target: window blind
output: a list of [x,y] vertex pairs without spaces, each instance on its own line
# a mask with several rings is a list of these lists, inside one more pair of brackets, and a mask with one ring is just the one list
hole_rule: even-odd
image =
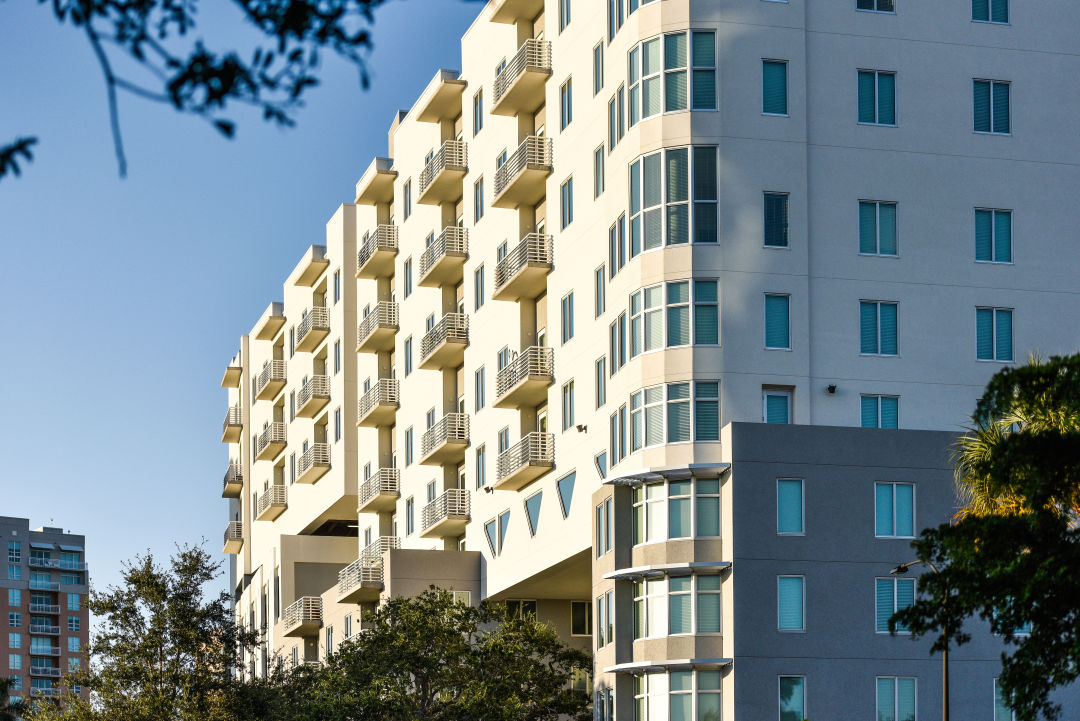
[[777,481],[777,527],[778,533],[803,533],[802,482],[798,480],[783,479]]
[[893,303],[880,303],[879,308],[881,339],[880,353],[884,355],[896,355],[898,351],[897,334],[897,305]]
[[996,325],[995,354],[996,360],[1003,361],[1012,361],[1012,311],[1006,310],[995,310],[995,317]]
[[861,426],[864,428],[875,428],[879,427],[878,421],[879,407],[879,398],[876,396],[862,396],[861,401]]
[[988,308],[977,308],[976,312],[977,334],[977,359],[982,360],[994,360],[993,322],[993,310]]
[[778,627],[783,630],[800,630],[804,629],[803,616],[803,585],[804,579],[800,577],[778,577]]
[[983,261],[993,261],[993,212],[989,210],[976,210],[975,215],[975,246],[976,260]]
[[896,535],[893,520],[893,502],[892,485],[883,483],[875,485],[875,535],[880,536],[891,536]]
[[905,483],[893,484],[895,509],[895,536],[914,536],[914,510],[913,505],[914,485]]
[[892,125],[896,124],[895,99],[895,75],[891,73],[877,73],[877,123],[881,124]]
[[873,202],[859,202],[859,252],[865,254],[874,254],[878,253],[877,236],[877,204]]
[[977,132],[992,132],[990,113],[990,81],[977,81],[973,83],[974,103],[974,130]]
[[789,327],[789,296],[767,295],[765,299],[766,313],[765,346],[769,348],[790,348]]
[[768,394],[766,397],[766,423],[785,424],[789,423],[789,397],[785,394]]
[[879,398],[880,406],[880,427],[892,429],[898,428],[898,398],[894,397],[886,397],[884,396]]
[[858,122],[863,123],[873,123],[876,121],[875,112],[875,73],[871,71],[858,71]]
[[894,611],[894,582],[892,578],[888,579],[878,578],[876,581],[876,622],[875,627],[877,632],[885,632],[889,631],[888,622]]
[[763,61],[763,112],[771,114],[787,114],[787,63],[775,61]]
[[1010,85],[1006,83],[993,82],[992,86],[993,96],[993,133],[1010,133],[1010,114],[1009,110],[1010,100]]
[[878,337],[877,303],[871,302],[860,302],[860,352],[866,354],[875,354],[879,352]]
[[998,262],[1011,262],[1011,212],[1005,211],[994,211],[994,260]]
[[878,252],[883,255],[896,255],[897,251],[896,216],[896,203],[878,203],[879,227]]

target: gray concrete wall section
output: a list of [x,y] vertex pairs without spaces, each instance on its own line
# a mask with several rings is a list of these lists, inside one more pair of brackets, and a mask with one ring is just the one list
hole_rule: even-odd
[[[898,481],[915,483],[915,531],[947,521],[956,505],[948,448],[955,436],[941,432],[750,424],[731,424],[725,441],[733,455],[731,472],[734,630],[736,707],[741,719],[776,718],[778,675],[805,675],[808,718],[869,719],[875,715],[875,676],[916,676],[918,719],[936,718],[941,708],[941,655],[929,656],[930,642],[875,632],[875,578],[888,577],[890,569],[915,557],[907,539],[875,539],[875,481]],[[968,622],[973,642],[951,652],[951,717],[957,721],[993,718],[993,679],[999,674],[1002,645],[984,622]],[[777,631],[777,575],[805,575],[805,632]],[[801,478],[804,482],[804,536],[777,535],[776,479]],[[1061,696],[1075,708],[1080,708],[1080,688]]]

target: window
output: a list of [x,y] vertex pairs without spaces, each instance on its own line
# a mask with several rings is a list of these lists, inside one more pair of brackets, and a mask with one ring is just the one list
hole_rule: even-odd
[[877,721],[916,721],[916,679],[900,677],[878,677],[876,681],[877,701]]
[[81,606],[80,594],[76,593],[67,593],[67,610],[72,611],[79,611]]
[[296,404],[296,395],[295,391],[290,392],[289,399],[289,411],[290,421],[295,420]]
[[559,0],[559,30],[560,32],[566,28],[570,24],[571,18],[571,0]]
[[11,649],[19,649],[23,646],[21,644],[22,634],[18,632],[10,632],[8,635],[8,647]]
[[592,633],[591,604],[587,601],[571,601],[571,635],[576,636],[590,636]]
[[867,201],[860,200],[859,205],[859,253],[867,255],[897,256],[897,251],[897,207],[895,202]]
[[560,306],[561,310],[561,340],[564,345],[574,337],[574,294],[571,292],[562,298]]
[[[564,130],[572,121],[572,78],[568,78],[560,87],[560,130]],[[568,2],[568,0],[561,0],[561,2]]]
[[858,90],[858,124],[866,124],[892,126],[896,126],[896,108],[895,85],[896,76],[894,72],[871,70],[859,70],[857,86]]
[[597,648],[602,648],[614,641],[613,633],[614,619],[614,595],[613,591],[609,591],[596,599],[597,619],[596,633],[597,637]]
[[340,406],[334,410],[334,438],[335,442],[341,441],[342,435],[343,424],[342,417],[342,410]]
[[603,193],[605,188],[604,165],[604,147],[602,144],[594,150],[593,158],[594,180],[594,198],[598,198]]
[[482,365],[474,374],[474,395],[475,397],[474,412],[478,412],[485,407],[486,400],[485,391],[485,369]]
[[603,264],[594,271],[594,317],[600,317],[606,310],[605,266]]
[[339,268],[333,272],[333,301],[335,305],[341,300],[341,292],[342,288],[341,283],[341,272]]
[[1010,83],[992,80],[973,80],[974,108],[974,132],[979,133],[1002,134],[1010,134]]
[[497,353],[497,371],[503,370],[509,363],[510,356],[508,347],[504,347]]
[[474,209],[474,223],[479,221],[484,216],[484,184],[482,176],[474,182]]
[[[913,605],[915,596],[915,578],[876,578],[875,583],[876,622],[875,629],[877,633],[889,633],[889,619],[895,613]],[[897,624],[897,631],[901,633],[910,633],[909,629],[901,624]]]
[[481,89],[474,94],[472,106],[473,120],[473,136],[477,135],[483,127],[484,112],[483,109],[483,90]]
[[694,633],[719,633],[721,626],[720,576],[673,576],[666,578],[648,578],[634,582],[634,639]]
[[626,406],[624,403],[616,412],[611,415],[610,420],[611,465],[614,466],[627,455],[626,422]]
[[777,535],[804,535],[803,481],[799,479],[777,479]]
[[404,355],[404,376],[408,377],[411,373],[413,369],[413,340],[412,336],[405,339],[403,357]]
[[569,178],[562,184],[560,189],[561,207],[561,229],[565,229],[573,220],[573,179]]
[[857,0],[856,5],[857,10],[881,12],[886,12],[891,13],[895,11],[894,0]]
[[765,294],[765,349],[791,350],[789,311],[790,296],[778,294]]
[[[718,381],[694,382],[681,382],[650,386],[633,393],[631,397],[631,453],[647,446],[690,441],[692,437],[699,441],[719,440],[719,416]],[[692,415],[696,432],[691,436],[691,419]],[[696,397],[691,398],[692,386]]]
[[574,400],[574,382],[571,380],[562,386],[562,430],[566,431],[575,425]]
[[[496,518],[491,520],[484,524],[484,530],[489,546],[493,556],[499,556],[502,551],[506,533],[509,523],[510,511],[506,510],[499,514]],[[532,612],[535,614],[535,607]]]
[[977,359],[990,361],[1009,362],[1013,361],[1013,313],[1012,309],[996,308],[976,308],[977,332]]
[[73,653],[78,653],[80,650],[80,639],[77,637],[68,637],[68,652]]
[[409,497],[406,501],[406,507],[405,511],[406,519],[406,536],[411,535],[415,529],[415,520],[414,516],[415,502],[413,497]]
[[8,565],[8,580],[17,580],[21,579],[21,566],[17,565]]
[[641,157],[632,163],[630,169],[630,257],[668,245],[684,244],[691,241],[713,243],[718,240],[717,199],[717,149],[709,145],[668,149]]
[[764,246],[769,247],[788,248],[788,194],[779,192],[764,192],[764,217],[763,221],[764,235]]
[[482,444],[476,448],[475,455],[475,477],[476,489],[486,486],[486,445]]
[[21,589],[13,588],[8,588],[8,606],[20,606],[22,602],[21,601]]
[[607,476],[607,451],[603,451],[594,456],[594,465],[601,480],[606,480]]
[[625,214],[619,216],[618,221],[609,228],[609,278],[614,278],[617,273],[625,265],[627,257],[626,232],[626,221]]
[[861,426],[865,428],[886,428],[893,429],[898,428],[898,406],[899,398],[895,396],[869,395],[862,395],[860,399],[861,403]]
[[634,721],[688,721],[695,718],[705,721],[721,718],[721,670],[688,670],[665,673],[651,673],[634,677]]
[[613,549],[613,499],[609,497],[595,507],[595,532],[596,536],[594,546],[597,559]]
[[22,614],[19,612],[9,612],[9,621],[8,625],[12,628],[20,628],[21,624]]
[[788,424],[792,422],[792,391],[787,389],[763,388],[763,422],[771,424]]
[[779,60],[763,60],[762,81],[762,113],[768,115],[779,115],[784,116],[788,115],[787,92],[787,62]]
[[482,263],[474,272],[474,294],[475,298],[474,305],[474,310],[478,310],[484,305],[485,299],[485,271],[484,266]]
[[630,112],[629,125],[633,126],[640,120],[664,113],[689,110],[716,110],[716,64],[715,35],[712,31],[672,33],[646,40],[631,49],[629,55]]
[[334,373],[335,375],[341,371],[342,365],[342,351],[341,342],[340,339],[335,341],[334,346]]
[[295,353],[295,327],[290,327],[289,332],[289,357],[292,358]]
[[404,297],[409,297],[412,292],[412,261],[411,257],[404,261],[403,266],[403,287]]
[[498,447],[498,454],[500,455],[509,449],[509,428],[504,426],[498,433],[497,439]]
[[539,513],[542,505],[542,491],[538,491],[527,498],[524,503],[526,515],[526,519],[530,532],[530,536],[535,536],[538,530]]
[[21,563],[21,542],[15,541],[8,541],[8,563]]
[[716,281],[693,281],[694,302],[691,314],[691,281],[676,281],[647,287],[636,292],[631,297],[631,333],[630,354],[632,358],[643,352],[689,344],[718,345],[718,302]]
[[915,534],[914,503],[914,485],[910,483],[875,482],[875,536],[886,538],[913,538]]
[[1009,23],[1009,7],[1008,0],[972,0],[972,20],[976,22],[988,22],[992,23],[1005,24]]
[[779,708],[779,721],[804,721],[806,708],[805,699],[805,677],[799,676],[780,676],[778,680],[779,692],[778,704]]
[[860,301],[860,354],[865,355],[894,356],[898,355],[897,324],[897,304],[893,302],[871,301]]
[[9,654],[9,670],[18,670],[22,668],[22,656],[19,654]]
[[75,616],[68,616],[67,619],[67,629],[70,631],[76,632],[80,630],[81,625],[81,621],[79,617]]
[[599,410],[606,402],[606,357],[601,357],[595,361],[595,408]]
[[412,212],[411,189],[411,178],[403,184],[402,188],[403,210],[404,220],[408,220]]
[[662,541],[668,538],[715,537],[720,535],[720,488],[718,479],[696,479],[693,497],[691,497],[691,481],[684,480],[644,484],[633,489],[633,545]]
[[626,341],[626,313],[624,312],[619,315],[616,321],[609,326],[609,350],[611,361],[609,373],[611,375],[624,366],[627,360],[626,355],[627,346]]
[[576,478],[576,472],[572,472],[561,478],[556,482],[561,511],[564,518],[568,517],[570,509]]
[[1016,721],[1016,717],[1015,713],[1009,706],[999,682],[998,678],[994,678],[994,714],[993,721]]
[[295,483],[297,474],[296,453],[292,453],[290,456],[290,483]]
[[604,65],[603,42],[596,45],[593,49],[593,91],[594,95],[598,94],[603,88],[604,76]]
[[777,583],[778,630],[787,631],[804,631],[804,576],[777,576]]
[[413,461],[413,427],[409,427],[405,433],[405,464],[407,468]]
[[1007,210],[987,209],[975,209],[975,260],[981,262],[1012,263],[1012,245],[1011,240],[1012,228],[1011,211]]

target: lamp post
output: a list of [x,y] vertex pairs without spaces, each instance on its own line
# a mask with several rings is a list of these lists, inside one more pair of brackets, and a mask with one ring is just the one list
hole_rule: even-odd
[[[944,622],[943,633],[945,642],[942,654],[942,721],[949,721],[950,713],[949,704],[949,631],[947,618]],[[934,574],[938,573],[938,569],[930,562],[919,559],[898,565],[890,571],[891,575],[898,576],[906,574],[912,566],[921,564],[927,566]]]

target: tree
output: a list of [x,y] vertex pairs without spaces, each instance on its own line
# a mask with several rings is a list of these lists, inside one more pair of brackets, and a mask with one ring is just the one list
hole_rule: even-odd
[[932,652],[943,650],[950,641],[959,645],[971,640],[963,625],[968,619],[981,618],[1007,643],[999,685],[1020,721],[1033,721],[1041,714],[1050,719],[1058,718],[1062,709],[1049,698],[1052,691],[1080,677],[1080,502],[1080,355],[1053,358],[999,371],[988,384],[974,415],[975,428],[958,445],[957,478],[968,508],[951,523],[924,530],[913,545],[918,558],[933,565],[939,572],[921,576],[918,601],[889,620],[891,630],[899,623],[910,627],[914,637],[935,636]]
[[7,677],[0,677],[0,721],[15,721],[25,709],[21,702],[15,702],[11,701],[10,691],[12,683],[11,678]]
[[121,585],[102,592],[91,590],[88,608],[99,620],[99,629],[90,641],[89,665],[67,678],[90,691],[89,700],[67,693],[62,705],[44,704],[31,710],[32,721],[202,721],[239,682],[233,680],[240,650],[254,644],[253,634],[236,626],[228,593],[207,597],[204,586],[218,578],[220,566],[202,546],[179,546],[166,568],[156,563],[150,553],[124,565]]

